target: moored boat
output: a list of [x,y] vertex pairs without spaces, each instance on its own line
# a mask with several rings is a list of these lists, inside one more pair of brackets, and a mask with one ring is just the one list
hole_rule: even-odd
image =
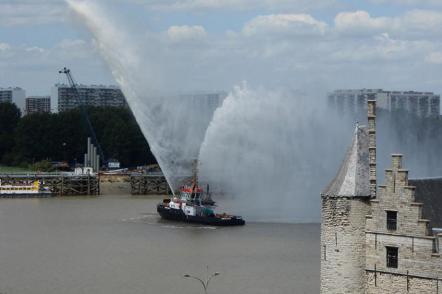
[[15,185],[7,184],[3,184],[0,179],[0,198],[30,198],[47,197],[51,197],[52,193],[46,188],[41,185],[40,181],[35,181],[31,184],[21,184]]

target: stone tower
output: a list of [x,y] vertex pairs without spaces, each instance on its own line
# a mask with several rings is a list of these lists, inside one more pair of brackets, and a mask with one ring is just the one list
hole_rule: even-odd
[[366,238],[365,234],[366,222],[366,217],[370,209],[370,201],[376,194],[376,153],[375,112],[376,105],[374,101],[369,101],[368,110],[369,126],[356,126],[352,142],[344,161],[335,178],[324,191],[321,195],[322,200],[321,227],[321,293],[326,294],[337,293],[341,294],[346,293],[352,294],[365,293],[365,270],[366,262],[365,251]]
[[368,144],[369,152],[369,169],[370,177],[369,175],[370,187],[370,194],[373,199],[376,198],[377,190],[376,159],[376,100],[368,100],[368,126],[369,146]]

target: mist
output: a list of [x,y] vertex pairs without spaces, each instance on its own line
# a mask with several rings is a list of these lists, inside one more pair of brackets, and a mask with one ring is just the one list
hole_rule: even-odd
[[74,1],[68,0],[68,4],[76,14],[78,22],[85,24],[92,34],[99,51],[107,63],[115,79],[120,86],[135,117],[142,131],[149,143],[151,150],[161,167],[172,190],[177,190],[184,178],[190,174],[192,167],[192,163],[198,156],[199,149],[207,127],[214,111],[219,105],[222,99],[213,101],[203,100],[200,95],[186,95],[172,90],[173,81],[169,81],[170,87],[165,87],[165,82],[161,80],[162,71],[158,69],[160,65],[154,61],[157,56],[154,52],[153,45],[149,46],[147,40],[137,40],[135,36],[131,37],[128,31],[123,31],[110,15],[105,15],[105,6],[93,1]]
[[[333,177],[351,141],[352,131],[357,121],[366,124],[365,114],[344,115],[326,108],[326,90],[342,87],[343,81],[323,83],[324,74],[330,74],[329,70],[323,70],[319,62],[309,68],[301,66],[296,68],[297,73],[305,72],[298,81],[286,77],[286,71],[271,69],[275,55],[262,59],[263,67],[270,71],[257,70],[256,59],[237,62],[221,54],[223,48],[215,48],[224,43],[213,40],[211,46],[197,38],[187,39],[178,46],[176,38],[171,41],[169,35],[156,36],[139,28],[126,27],[114,18],[113,13],[107,12],[105,2],[67,0],[79,22],[86,25],[92,35],[101,54],[121,88],[171,187],[177,190],[183,178],[191,174],[191,162],[198,158],[201,182],[210,184],[216,200],[231,211],[254,221],[289,222],[318,222],[320,212],[320,192]],[[382,181],[382,170],[388,166],[390,153],[404,153],[406,166],[414,177],[441,175],[442,156],[434,149],[436,142],[433,135],[415,136],[422,131],[415,127],[404,130],[386,114],[379,117],[378,132],[379,177]],[[179,94],[212,89],[227,89],[227,97],[216,102],[205,101],[195,96],[184,96]],[[358,77],[350,77],[345,84],[347,88],[355,88],[363,82],[351,83]],[[406,116],[406,125],[414,126],[417,118]],[[299,58],[306,58],[303,49],[293,53]],[[321,60],[324,56],[313,47],[312,51]],[[375,78],[369,82],[377,86]],[[349,77],[346,71],[343,77]]]

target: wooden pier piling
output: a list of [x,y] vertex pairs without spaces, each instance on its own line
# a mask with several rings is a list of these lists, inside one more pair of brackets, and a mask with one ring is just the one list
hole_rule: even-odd
[[[0,174],[0,178],[3,185],[28,185],[39,180],[43,187],[47,187],[52,192],[52,196],[91,196],[100,194],[100,183],[98,175],[73,175],[59,174],[38,173],[34,174]],[[2,197],[1,193],[0,197]]]
[[164,176],[159,174],[133,174],[130,176],[131,190],[131,195],[167,195],[171,194],[169,186]]

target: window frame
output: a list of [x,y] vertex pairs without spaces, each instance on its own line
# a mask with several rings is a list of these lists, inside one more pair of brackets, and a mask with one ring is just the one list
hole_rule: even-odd
[[[398,225],[398,212],[393,210],[386,210],[386,226],[388,231],[397,231]],[[388,217],[392,215],[394,215],[394,218],[390,217]]]
[[398,247],[390,246],[386,246],[386,267],[389,268],[398,268],[399,260],[399,249]]

